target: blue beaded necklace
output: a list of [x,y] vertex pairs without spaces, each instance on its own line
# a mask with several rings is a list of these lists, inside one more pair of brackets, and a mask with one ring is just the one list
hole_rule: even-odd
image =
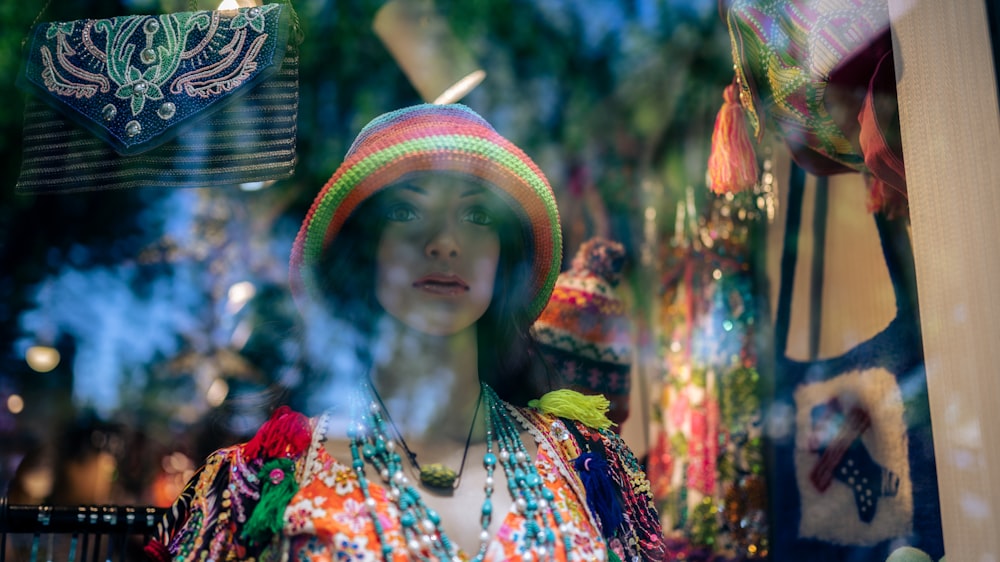
[[[458,548],[444,532],[439,514],[427,506],[404,472],[402,459],[393,440],[387,436],[387,414],[373,388],[365,383],[354,402],[353,421],[348,430],[352,459],[352,467],[358,478],[368,512],[381,545],[383,557],[389,560],[393,551],[378,517],[376,503],[369,493],[366,465],[371,466],[387,488],[387,495],[399,510],[401,528],[410,556],[418,560],[460,560]],[[485,496],[480,511],[480,546],[473,560],[482,561],[490,542],[489,528],[493,514],[494,472],[499,464],[505,474],[514,509],[527,519],[525,535],[522,539],[526,548],[525,560],[552,558],[556,547],[556,530],[563,526],[563,520],[552,504],[554,495],[544,484],[523,442],[510,410],[512,406],[502,401],[488,385],[481,383],[481,400],[486,412],[486,451],[482,461],[487,474],[484,489]],[[560,532],[566,553],[571,550],[569,535]]]

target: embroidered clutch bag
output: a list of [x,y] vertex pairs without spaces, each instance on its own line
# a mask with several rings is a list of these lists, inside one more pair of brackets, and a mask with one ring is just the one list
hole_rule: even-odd
[[[866,171],[865,163],[857,142],[857,118],[864,92],[873,70],[878,57],[865,56],[888,30],[889,18],[886,3],[845,0],[733,0],[726,15],[741,92],[739,97],[754,133],[760,139],[765,128],[773,125],[788,144],[800,165],[808,171],[820,175],[851,171]],[[844,66],[851,63],[851,72],[843,72]]]
[[225,11],[200,11],[43,23],[32,28],[17,85],[30,94],[25,111],[22,164],[16,190],[20,193],[58,193],[139,187],[192,187],[232,185],[290,177],[295,165],[298,94],[298,54],[292,38],[292,6],[277,3]]

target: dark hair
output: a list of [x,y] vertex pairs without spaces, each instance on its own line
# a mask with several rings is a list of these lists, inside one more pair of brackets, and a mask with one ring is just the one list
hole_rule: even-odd
[[[512,403],[522,405],[550,389],[551,385],[545,376],[539,377],[532,365],[537,355],[528,332],[532,320],[527,311],[532,296],[530,289],[532,257],[528,238],[530,234],[508,204],[497,206],[507,211],[499,213],[496,222],[500,245],[500,257],[490,305],[477,324],[478,367],[480,379],[492,386],[500,397]],[[385,313],[375,298],[376,256],[378,243],[385,225],[384,212],[386,188],[359,205],[341,228],[332,244],[316,263],[315,277],[323,293],[322,312],[354,328],[340,344],[353,347],[363,365],[370,367],[372,361],[370,347],[377,319]],[[504,200],[490,188],[489,193],[499,200]]]
[[491,304],[477,324],[478,361],[480,379],[487,383],[505,400],[521,406],[552,388],[550,381],[538,377],[533,364],[538,354],[528,331],[533,320],[528,313],[528,306],[532,299],[531,282],[533,256],[530,250],[530,231],[522,226],[521,220],[511,211],[502,215],[497,228],[501,249]]

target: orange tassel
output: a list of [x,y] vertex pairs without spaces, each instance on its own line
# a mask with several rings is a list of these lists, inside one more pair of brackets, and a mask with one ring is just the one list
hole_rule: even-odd
[[747,127],[746,120],[739,98],[738,84],[733,83],[726,87],[724,94],[724,102],[717,116],[712,136],[711,153],[708,162],[710,189],[717,194],[729,192],[738,192],[748,189],[757,183],[759,172],[756,156]]
[[886,188],[885,183],[873,176],[866,176],[869,190],[866,208],[869,213],[875,213],[881,211],[886,202],[885,193]]
[[892,219],[900,217],[908,216],[908,200],[906,194],[888,183],[870,174],[865,174],[866,183],[869,189],[867,207],[868,212],[873,213],[881,212],[888,218]]

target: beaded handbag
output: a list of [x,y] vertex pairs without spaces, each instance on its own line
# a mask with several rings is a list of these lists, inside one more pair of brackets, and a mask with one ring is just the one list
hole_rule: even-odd
[[[878,57],[866,64],[859,63],[887,32],[889,23],[888,8],[884,2],[860,2],[852,0],[734,0],[726,14],[736,71],[741,89],[740,99],[756,135],[761,135],[767,121],[771,121],[788,143],[800,165],[808,171],[821,175],[839,172],[864,170],[864,162],[857,143],[857,118],[863,95]],[[842,67],[851,62],[852,72],[844,73]]]
[[[882,154],[868,155],[860,138],[859,117],[868,94],[882,100],[883,120],[877,122],[886,138],[898,138],[898,121],[890,131],[895,110],[895,77],[875,83],[871,80],[881,62],[892,49],[887,3],[856,0],[720,0],[731,41],[735,73],[734,84],[727,88],[712,139],[712,156],[709,161],[710,186],[716,193],[743,191],[756,183],[758,174],[751,136],[760,141],[766,132],[776,133],[788,146],[796,162],[805,170],[819,176],[858,171],[886,184],[896,193],[905,194],[905,186],[894,177],[883,176]],[[900,198],[882,195],[884,189],[873,186],[870,201],[873,210]]]
[[23,65],[16,84],[30,94],[25,111],[22,166],[15,190],[19,193],[62,193],[138,187],[193,187],[233,185],[286,178],[293,173],[296,157],[296,125],[298,102],[298,61],[295,16],[290,4],[276,4],[222,11],[199,11],[42,23],[35,26],[28,37]]

